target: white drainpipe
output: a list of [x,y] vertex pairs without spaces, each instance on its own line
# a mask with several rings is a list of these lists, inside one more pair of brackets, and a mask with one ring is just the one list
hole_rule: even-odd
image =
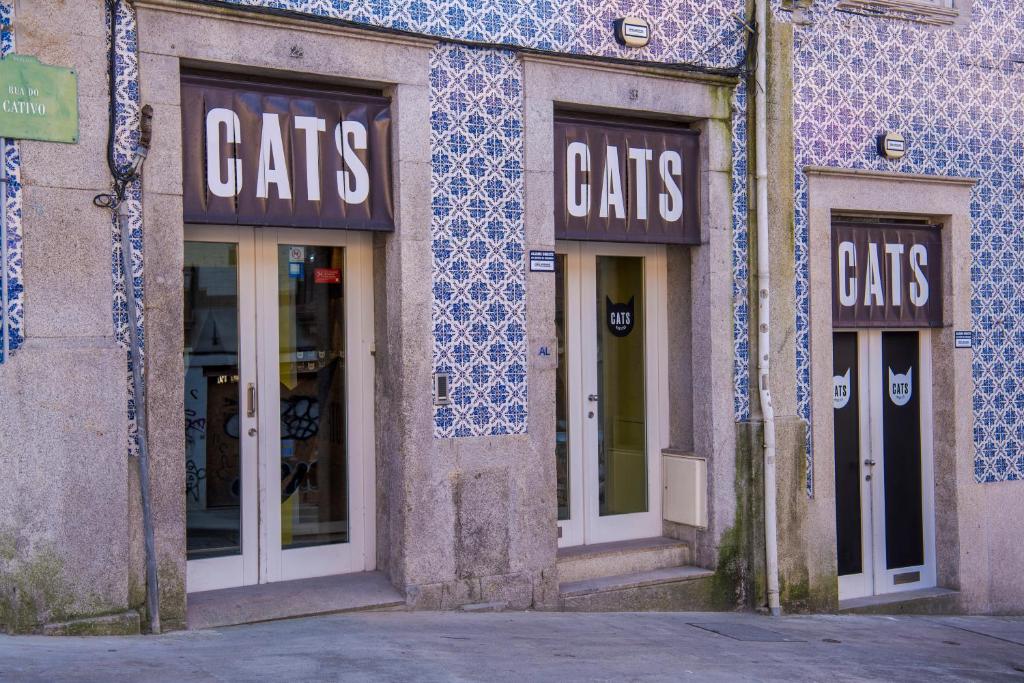
[[757,37],[754,94],[755,110],[756,198],[756,220],[758,299],[758,385],[763,422],[764,454],[764,511],[768,605],[772,616],[780,616],[777,532],[776,476],[776,448],[774,410],[770,390],[770,263],[768,207],[767,130],[766,106],[767,102],[766,57],[768,0],[755,0]]

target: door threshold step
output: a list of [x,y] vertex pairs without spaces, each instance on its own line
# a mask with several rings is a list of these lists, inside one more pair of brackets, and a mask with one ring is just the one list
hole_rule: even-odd
[[600,593],[641,588],[649,586],[708,578],[714,575],[713,571],[699,567],[687,566],[676,566],[634,573],[560,583],[560,595],[564,598],[571,598]]
[[939,614],[956,612],[959,599],[959,591],[938,587],[933,587],[844,600],[839,601],[839,612],[854,614]]
[[606,577],[627,575],[667,568],[685,566],[692,562],[690,546],[687,542],[661,537],[649,538],[563,548],[558,550],[557,559],[560,582],[565,584]]
[[188,628],[193,630],[352,611],[376,610],[403,607],[406,601],[381,572],[362,572],[193,593],[187,595],[187,616]]

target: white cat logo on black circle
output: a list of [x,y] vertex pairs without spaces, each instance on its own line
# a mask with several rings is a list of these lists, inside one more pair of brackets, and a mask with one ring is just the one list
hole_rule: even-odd
[[912,376],[913,368],[911,367],[903,374],[895,374],[890,366],[888,372],[889,397],[896,406],[903,406],[907,404],[911,398],[912,392]]

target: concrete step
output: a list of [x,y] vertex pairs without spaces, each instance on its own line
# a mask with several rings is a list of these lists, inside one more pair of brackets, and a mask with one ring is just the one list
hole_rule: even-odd
[[688,543],[672,539],[658,537],[559,549],[557,562],[560,582],[564,584],[611,576],[617,576],[686,565],[693,561]]
[[940,587],[934,587],[845,600],[839,602],[839,612],[846,614],[910,614],[915,615],[948,614],[960,611],[959,606],[960,592]]
[[200,629],[343,612],[390,609],[406,605],[403,597],[380,571],[347,574],[234,588],[187,594],[187,617],[189,629]]
[[712,584],[714,573],[706,569],[689,566],[679,566],[564,583],[560,584],[560,597],[562,609],[566,611],[691,611],[712,610],[717,608]]

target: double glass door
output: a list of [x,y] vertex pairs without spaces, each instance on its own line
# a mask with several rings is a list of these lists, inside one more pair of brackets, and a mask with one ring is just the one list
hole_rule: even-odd
[[347,232],[235,227],[188,227],[184,240],[184,287],[185,483],[187,529],[188,585],[189,592],[372,569],[372,532],[372,400],[370,254],[369,235]]
[[930,333],[926,331],[871,331],[836,331],[833,336],[833,402],[835,435],[837,548],[840,600],[935,586],[932,457],[932,418]]
[[556,317],[558,369],[556,383],[556,455],[559,546],[568,546],[658,536],[662,533],[660,450],[667,442],[667,420],[662,418],[667,392],[665,373],[665,264],[664,247],[589,243],[566,243],[559,246],[556,262]]

